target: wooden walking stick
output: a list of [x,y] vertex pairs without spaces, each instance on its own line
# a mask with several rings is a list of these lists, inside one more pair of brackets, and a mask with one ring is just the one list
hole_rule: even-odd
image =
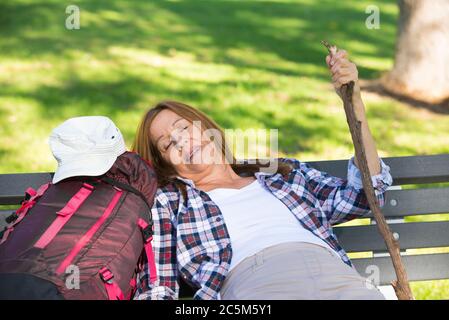
[[[371,210],[373,213],[378,229],[384,239],[394,267],[397,279],[391,283],[399,300],[412,300],[414,299],[410,288],[405,268],[401,259],[399,243],[394,237],[382,213],[371,181],[371,177],[366,156],[365,148],[362,137],[361,123],[356,117],[353,105],[353,96],[354,80],[341,86],[339,90],[344,103],[344,107],[353,142],[360,172],[362,176],[362,182],[364,191]],[[320,41],[328,50],[331,56],[337,52],[336,46],[331,46],[327,41]]]

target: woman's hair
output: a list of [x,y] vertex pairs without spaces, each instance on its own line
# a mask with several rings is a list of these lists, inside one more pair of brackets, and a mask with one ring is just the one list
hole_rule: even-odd
[[[268,165],[261,165],[257,159],[254,163],[238,163],[230,151],[226,142],[223,130],[210,118],[202,112],[190,106],[180,102],[174,101],[162,101],[148,111],[144,116],[138,128],[136,136],[132,147],[133,151],[138,153],[143,159],[150,162],[153,166],[156,172],[158,180],[158,186],[163,187],[170,183],[175,183],[182,191],[185,196],[185,185],[181,183],[176,179],[177,173],[173,165],[164,159],[161,154],[150,135],[150,129],[153,119],[163,110],[170,110],[190,122],[200,121],[202,130],[214,129],[221,137],[221,144],[216,143],[217,147],[221,148],[222,154],[231,166],[235,173],[241,176],[251,176],[260,171]],[[285,163],[277,162],[277,172],[286,175],[291,171],[291,167]]]

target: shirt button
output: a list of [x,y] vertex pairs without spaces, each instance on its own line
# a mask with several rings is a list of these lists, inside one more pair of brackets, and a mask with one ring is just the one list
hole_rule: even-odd
[[219,217],[217,217],[216,220],[216,222],[219,222],[223,220]]

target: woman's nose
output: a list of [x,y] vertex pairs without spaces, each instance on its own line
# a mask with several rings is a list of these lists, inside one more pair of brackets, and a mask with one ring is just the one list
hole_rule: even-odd
[[185,149],[189,139],[189,136],[180,132],[175,132],[172,136],[171,138],[174,143],[175,143],[175,148],[176,146],[177,150]]
[[188,138],[178,137],[178,139],[175,139],[175,146],[178,151],[182,151],[180,150],[185,149],[188,141],[187,142]]

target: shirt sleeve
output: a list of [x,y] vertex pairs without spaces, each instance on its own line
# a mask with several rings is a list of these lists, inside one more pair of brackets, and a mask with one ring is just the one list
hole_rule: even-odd
[[212,225],[208,223],[212,221],[196,215],[186,215],[178,220],[178,256],[180,276],[189,284],[197,290],[193,296],[193,300],[220,300],[219,293],[229,266],[228,261],[231,254],[230,244],[226,245],[210,238],[207,233],[219,234],[223,234],[224,230],[224,225]]
[[[294,167],[300,171],[306,180],[309,188],[318,200],[330,224],[334,225],[349,221],[353,219],[358,218],[370,212],[369,205],[362,185],[361,174],[359,170],[354,163],[354,159],[351,158],[348,164],[347,179],[332,176],[324,172],[314,169],[308,164],[297,161]],[[380,206],[383,206],[385,201],[384,195],[386,190],[392,183],[392,178],[390,172],[390,168],[380,158],[381,172],[371,177],[376,196]]]
[[216,264],[209,266],[205,262],[201,267],[198,273],[200,279],[199,283],[200,287],[195,293],[193,297],[194,300],[221,300],[221,296],[219,292],[224,279],[225,270]]
[[[381,171],[378,175],[371,176],[372,184],[374,188],[376,195],[383,194],[392,183],[393,179],[390,173],[390,167],[384,163],[382,159],[380,159]],[[356,167],[354,160],[354,156],[349,160],[348,167],[348,174],[347,176],[348,180],[348,184],[358,190],[364,189],[363,188],[361,173],[357,166]]]
[[176,236],[176,228],[174,228],[171,219],[171,212],[168,200],[164,201],[160,194],[156,196],[152,210],[153,221],[154,225],[154,232],[152,244],[154,253],[157,273],[157,279],[154,283],[150,283],[150,275],[147,263],[137,277],[137,281],[136,292],[134,298],[136,300],[173,300],[178,299],[179,293],[179,285],[177,281]]

